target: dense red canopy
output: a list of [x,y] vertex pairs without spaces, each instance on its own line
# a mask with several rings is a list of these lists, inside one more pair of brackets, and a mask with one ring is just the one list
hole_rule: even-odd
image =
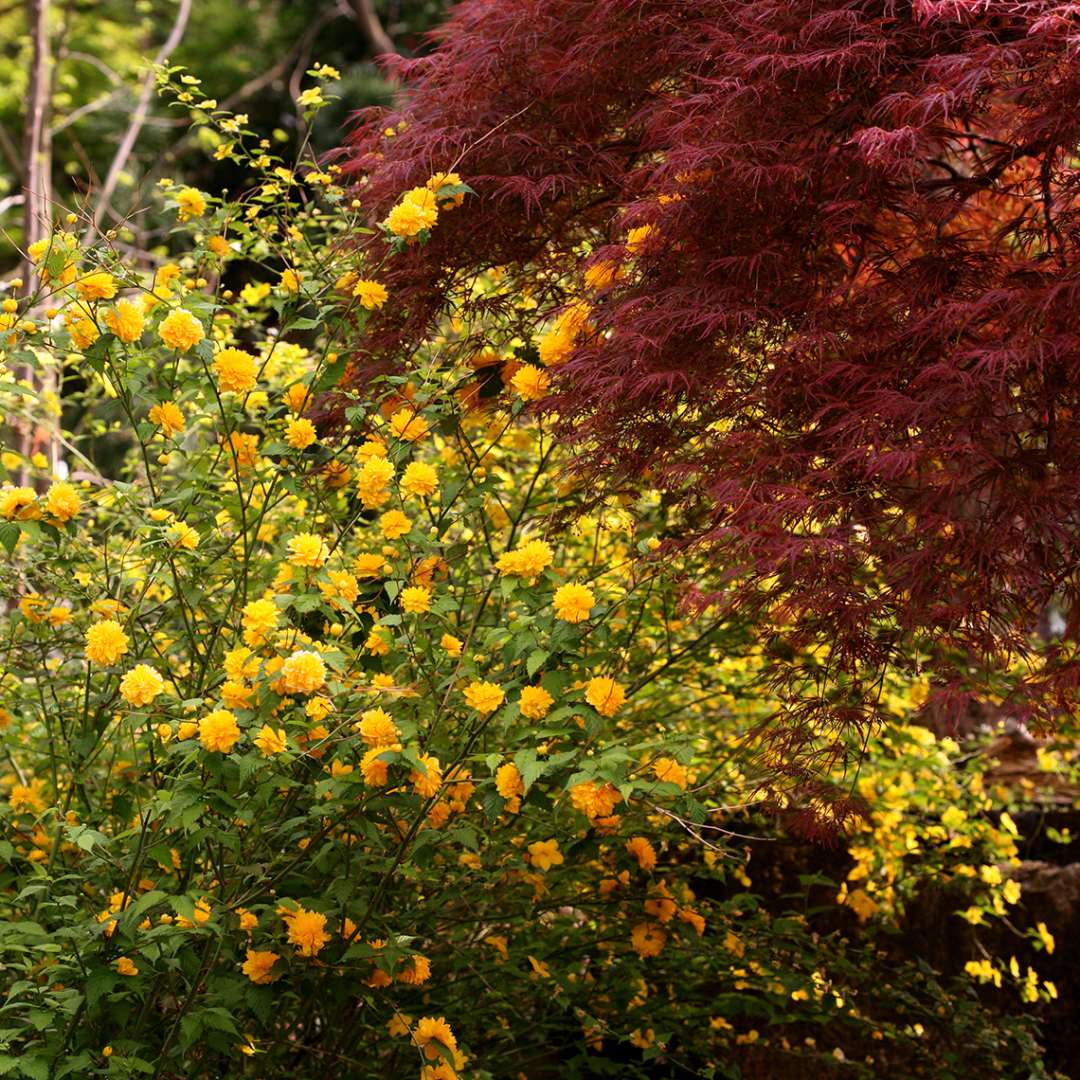
[[[364,117],[345,152],[376,220],[406,188],[453,164],[477,193],[388,271],[392,303],[373,328],[357,375],[404,352],[426,332],[450,285],[495,264],[531,283],[543,311],[561,303],[575,244],[591,239],[598,259],[627,259],[626,232],[647,222],[654,229],[627,261],[627,275],[592,295],[591,326],[557,375],[555,406],[591,468],[614,484],[646,476],[681,502],[693,539],[703,543],[700,588],[708,596],[726,573],[739,580],[729,602],[789,621],[778,657],[801,645],[828,645],[831,691],[806,692],[804,668],[778,662],[775,678],[793,694],[791,710],[771,731],[790,777],[811,779],[810,727],[861,727],[875,715],[881,665],[919,650],[938,674],[939,700],[956,709],[992,689],[1019,718],[1045,717],[1076,705],[1075,626],[1027,667],[1035,622],[1054,598],[1075,615],[1080,561],[1080,172],[1080,5],[1006,0],[897,3],[853,0],[468,0],[455,10],[430,56],[393,63],[406,88],[396,112]],[[409,126],[391,139],[382,130],[404,118]]]

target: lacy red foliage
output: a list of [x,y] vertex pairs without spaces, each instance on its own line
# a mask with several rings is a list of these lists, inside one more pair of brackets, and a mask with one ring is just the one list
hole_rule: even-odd
[[[430,56],[393,63],[408,89],[396,113],[364,116],[345,153],[377,220],[403,190],[454,164],[478,194],[439,221],[431,242],[397,261],[386,279],[392,295],[356,375],[407,350],[428,328],[451,285],[493,265],[532,283],[543,313],[562,303],[574,245],[591,238],[599,259],[626,259],[626,230],[648,222],[654,229],[620,281],[593,293],[590,334],[557,372],[555,406],[568,436],[580,439],[584,464],[614,484],[646,477],[677,500],[702,551],[701,601],[723,599],[735,609],[789,624],[776,638],[775,684],[790,695],[791,708],[770,730],[777,770],[811,786],[822,762],[812,747],[813,733],[863,728],[878,716],[881,669],[921,653],[950,711],[991,690],[1018,719],[1043,721],[1077,705],[1080,544],[1080,5],[1010,0],[916,0],[467,0],[456,9]],[[1035,642],[1035,623],[1052,600],[1073,613],[1064,637]],[[789,661],[810,646],[828,647],[820,666]],[[391,139],[381,129],[404,118],[409,127]]]

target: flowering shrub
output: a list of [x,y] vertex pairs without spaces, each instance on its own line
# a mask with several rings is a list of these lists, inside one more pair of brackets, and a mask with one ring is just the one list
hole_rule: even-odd
[[[897,961],[887,990],[875,985],[874,909],[897,904],[888,826],[871,818],[879,848],[857,860],[841,899],[869,923],[865,934],[817,933],[797,907],[772,910],[754,893],[737,827],[752,816],[758,758],[740,749],[775,704],[760,689],[764,633],[716,605],[687,616],[677,604],[688,564],[655,554],[669,522],[662,502],[648,490],[598,504],[574,474],[574,459],[530,403],[543,394],[545,373],[513,352],[479,352],[467,366],[446,362],[445,343],[469,333],[452,311],[400,372],[372,379],[339,398],[340,427],[319,426],[319,408],[362,344],[368,314],[395,300],[379,278],[385,264],[411,256],[447,214],[467,214],[471,189],[450,172],[406,192],[384,218],[379,246],[350,244],[363,209],[317,161],[279,162],[242,119],[195,101],[196,119],[214,131],[219,150],[259,178],[241,200],[224,199],[168,182],[160,196],[177,223],[172,258],[150,269],[130,263],[110,236],[84,247],[75,217],[32,253],[37,277],[3,324],[7,368],[64,372],[64,407],[10,377],[2,386],[8,414],[46,429],[61,419],[66,478],[8,453],[0,509],[7,611],[1,717],[5,730],[0,952],[5,994],[0,1073],[37,1078],[75,1076],[298,1076],[329,1068],[348,1076],[673,1075],[687,1068],[734,1077],[742,1064],[768,1073],[800,1056],[859,1075],[951,1065],[1039,1075],[1038,1051],[1024,1022],[988,1019],[973,990],[982,969],[951,989],[927,968]],[[1012,854],[997,827],[978,832],[979,862]],[[470,287],[527,310],[528,296],[504,296],[495,270]],[[888,784],[890,744],[868,763],[866,785]],[[315,110],[325,101],[318,81],[303,101]],[[910,713],[912,687],[899,684],[900,713]]]

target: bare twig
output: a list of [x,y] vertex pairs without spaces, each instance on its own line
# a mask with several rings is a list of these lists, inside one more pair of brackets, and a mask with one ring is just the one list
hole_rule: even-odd
[[0,150],[8,161],[15,174],[21,176],[23,171],[23,165],[21,156],[13,140],[4,127],[0,124]]
[[156,73],[154,69],[164,63],[182,40],[191,12],[192,0],[180,0],[180,6],[172,28],[164,44],[155,57],[152,67],[146,74],[132,118],[110,165],[105,181],[96,201],[91,228],[88,233],[86,242],[90,242],[107,213],[120,176],[126,165],[139,134],[146,121],[155,84]]
[[21,194],[14,194],[0,199],[0,214],[4,213],[8,210],[14,207],[23,205],[25,201],[25,197]]
[[349,0],[352,14],[374,55],[389,53],[394,53],[398,51],[393,41],[383,27],[374,6],[373,0]]
[[[52,57],[48,23],[50,0],[26,0],[27,23],[32,43],[32,57],[28,93],[23,159],[23,248],[26,252],[31,245],[49,236],[51,229],[51,186],[52,144],[49,123]],[[37,450],[46,451],[50,466],[56,466],[59,450],[53,424],[37,426],[25,421],[11,423],[16,446],[25,463]],[[57,379],[54,368],[40,372],[28,364],[19,373],[38,392],[55,391]],[[22,277],[29,283],[32,275],[32,264],[28,255],[24,255]],[[25,472],[20,470],[18,483],[26,484]]]

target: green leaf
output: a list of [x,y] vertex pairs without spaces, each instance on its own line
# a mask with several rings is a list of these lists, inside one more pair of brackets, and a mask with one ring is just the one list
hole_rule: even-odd
[[541,649],[534,649],[529,655],[526,662],[526,669],[530,679],[543,666],[550,656],[548,651]]
[[312,388],[312,393],[319,393],[335,386],[344,372],[347,362],[347,356],[342,352],[334,362],[326,367]]
[[18,543],[21,531],[19,526],[12,522],[4,522],[0,524],[0,543],[7,551],[9,556],[14,552],[15,548]]

